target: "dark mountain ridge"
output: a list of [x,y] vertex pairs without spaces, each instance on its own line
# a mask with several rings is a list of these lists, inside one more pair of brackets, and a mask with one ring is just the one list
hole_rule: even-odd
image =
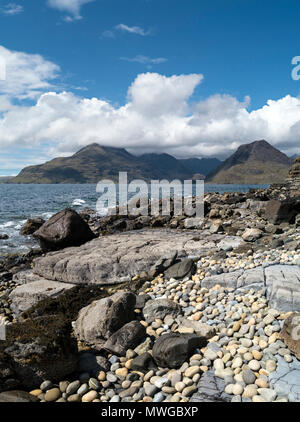
[[14,178],[9,181],[12,183],[95,183],[104,178],[118,180],[119,172],[127,172],[129,180],[139,178],[149,181],[152,179],[165,179],[169,180],[178,179],[182,180],[192,178],[195,173],[207,174],[207,168],[201,171],[201,163],[206,163],[205,159],[200,160],[194,159],[199,161],[197,168],[200,171],[195,172],[185,163],[168,154],[164,153],[160,154],[145,154],[138,157],[131,154],[124,148],[107,147],[94,143],[82,148],[70,157],[59,157],[40,165],[26,167]]

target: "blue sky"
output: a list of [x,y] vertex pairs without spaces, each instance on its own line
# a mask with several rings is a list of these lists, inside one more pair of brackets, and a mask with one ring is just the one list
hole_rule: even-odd
[[226,156],[240,144],[263,138],[290,154],[299,150],[298,130],[300,126],[300,107],[299,102],[300,82],[291,79],[292,57],[300,55],[299,36],[300,4],[295,0],[94,0],[0,0],[0,53],[7,62],[6,80],[0,82],[0,174],[15,174],[25,165],[38,163],[55,156],[74,152],[81,146],[95,141],[108,145],[125,147],[137,154],[150,151],[168,152],[177,156]]

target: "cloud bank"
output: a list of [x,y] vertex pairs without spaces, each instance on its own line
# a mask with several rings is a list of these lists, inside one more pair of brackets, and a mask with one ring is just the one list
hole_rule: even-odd
[[[144,73],[137,75],[128,90],[125,104],[121,106],[113,106],[109,101],[98,98],[85,98],[71,92],[58,92],[51,87],[59,73],[59,67],[37,55],[13,52],[1,47],[0,56],[4,54],[8,61],[8,72],[7,81],[0,82],[0,148],[2,152],[24,150],[32,151],[32,162],[37,162],[39,157],[51,157],[70,154],[89,143],[96,142],[108,146],[123,147],[136,154],[147,152],[167,152],[178,157],[203,156],[229,156],[239,145],[261,139],[265,139],[276,147],[289,154],[299,153],[300,105],[300,98],[288,95],[278,100],[270,100],[261,108],[249,112],[250,97],[240,101],[233,96],[216,94],[202,101],[197,101],[194,94],[197,87],[203,83],[204,77],[200,74],[190,74],[166,76],[158,73]],[[18,105],[13,101],[19,98]]]

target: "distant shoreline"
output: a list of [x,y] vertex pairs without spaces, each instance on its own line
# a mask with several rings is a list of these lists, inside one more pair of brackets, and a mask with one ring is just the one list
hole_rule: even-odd
[[[97,185],[97,183],[45,183],[10,183],[4,182],[0,180],[0,184],[5,185],[22,185],[26,186],[31,185],[43,186],[42,185],[49,186],[64,185],[64,186],[71,185],[69,186],[76,185],[81,185],[85,186],[90,185]],[[257,184],[253,183],[213,183],[205,182],[205,179],[203,183],[207,186],[222,186],[226,185],[231,186],[238,186],[242,185],[247,186],[257,186],[262,187],[269,186],[272,184],[270,183],[261,183]],[[129,182],[130,184],[130,179]]]

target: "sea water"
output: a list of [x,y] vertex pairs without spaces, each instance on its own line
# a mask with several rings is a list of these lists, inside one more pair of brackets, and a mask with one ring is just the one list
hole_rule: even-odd
[[[46,219],[50,218],[53,214],[67,207],[70,207],[79,212],[84,208],[87,207],[95,210],[97,201],[101,195],[96,192],[96,184],[49,184],[45,185],[37,184],[0,184],[0,234],[6,234],[10,237],[6,240],[0,240],[0,255],[6,255],[7,253],[26,252],[31,248],[38,247],[32,236],[20,236],[19,231],[28,218],[39,217]],[[255,185],[205,184],[205,191],[222,193],[227,192],[248,192],[250,188],[268,188],[269,185]],[[105,215],[105,209],[102,214]]]

